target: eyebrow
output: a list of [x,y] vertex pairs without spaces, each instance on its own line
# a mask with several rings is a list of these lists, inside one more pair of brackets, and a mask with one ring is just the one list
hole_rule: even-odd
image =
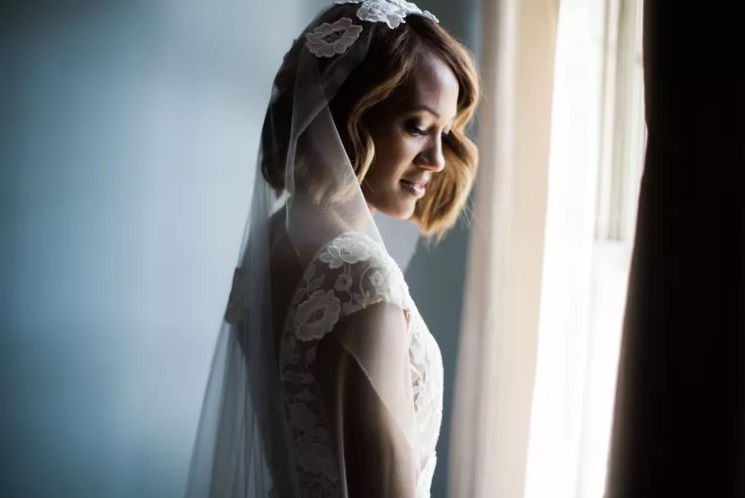
[[440,114],[433,109],[425,105],[418,105],[411,108],[411,111],[421,111],[423,110],[428,112],[432,114],[438,118],[438,119],[441,118]]
[[[422,111],[422,110],[426,111],[430,113],[439,119],[441,118],[441,115],[433,109],[427,105],[421,104],[422,105],[417,105],[412,107],[409,112],[418,111]],[[448,122],[451,124],[454,122],[455,116]]]

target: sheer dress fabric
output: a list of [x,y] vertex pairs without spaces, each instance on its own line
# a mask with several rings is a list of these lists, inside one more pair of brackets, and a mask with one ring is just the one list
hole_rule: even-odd
[[[377,420],[368,420],[369,424],[386,424],[396,418],[413,438],[410,442],[415,476],[414,489],[408,489],[408,496],[428,497],[437,457],[435,449],[441,425],[443,380],[440,350],[412,300],[400,269],[381,245],[363,234],[351,232],[339,236],[326,245],[309,264],[297,289],[284,327],[280,350],[280,374],[286,418],[291,429],[298,472],[303,496],[344,496],[341,472],[344,466],[340,453],[345,445],[343,423],[335,414],[344,390],[334,388],[344,380],[337,377],[323,386],[323,380],[339,370],[328,365],[338,365],[342,360],[341,355],[318,357],[325,341],[338,341],[345,350],[353,352],[373,391],[399,416],[387,417],[385,413]],[[383,463],[356,462],[370,472],[387,472],[393,482],[398,478],[395,461]],[[405,483],[392,483],[389,492],[400,492]],[[379,328],[395,322],[398,315],[402,327]],[[370,416],[379,412],[372,410]]]

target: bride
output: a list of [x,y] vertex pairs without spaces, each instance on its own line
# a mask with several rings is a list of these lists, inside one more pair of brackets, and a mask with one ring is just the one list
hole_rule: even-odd
[[415,223],[423,235],[439,239],[454,224],[463,209],[476,174],[477,150],[465,133],[479,98],[478,79],[470,53],[440,26],[434,15],[402,0],[339,1],[320,13],[292,45],[277,73],[263,128],[252,205],[224,322],[217,343],[191,463],[187,497],[428,497],[436,461],[435,448],[441,425],[443,377],[440,351],[410,296],[401,271],[387,252],[371,216],[376,212]]

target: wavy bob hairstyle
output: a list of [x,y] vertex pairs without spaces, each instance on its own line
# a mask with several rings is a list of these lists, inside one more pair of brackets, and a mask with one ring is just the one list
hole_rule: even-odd
[[[422,16],[411,15],[399,26],[392,30],[384,23],[366,23],[366,29],[373,29],[367,56],[352,72],[328,104],[350,161],[360,184],[375,162],[375,147],[366,123],[379,106],[396,106],[402,90],[424,56],[432,54],[444,61],[454,73],[459,84],[457,111],[450,134],[442,142],[445,169],[432,177],[424,196],[418,200],[412,218],[422,234],[440,239],[455,223],[466,205],[477,171],[478,150],[466,133],[466,127],[471,121],[480,96],[478,75],[470,52],[459,42],[436,23]],[[304,35],[294,42],[275,78],[273,97],[266,116],[262,132],[262,175],[279,196],[284,191],[285,165],[290,134],[295,82],[299,59],[305,43]],[[330,22],[344,16],[353,18],[358,5],[333,5],[318,18],[317,23]],[[328,200],[329,193],[321,187],[313,196]],[[322,69],[328,60],[318,59]]]

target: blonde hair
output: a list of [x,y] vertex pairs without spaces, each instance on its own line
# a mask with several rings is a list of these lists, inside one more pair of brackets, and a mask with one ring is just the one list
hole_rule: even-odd
[[[440,58],[451,68],[459,83],[458,108],[450,134],[443,140],[444,169],[432,178],[425,194],[417,203],[411,220],[417,224],[421,233],[439,240],[455,223],[466,205],[477,172],[478,150],[465,131],[471,121],[480,97],[478,77],[472,56],[465,47],[436,23],[421,16],[411,15],[395,30],[382,23],[375,23],[366,29],[373,30],[366,58],[350,75],[330,102],[329,107],[350,161],[359,182],[363,181],[375,160],[375,146],[365,123],[371,112],[395,98],[397,90],[403,88],[424,56],[431,54]],[[296,71],[305,38],[301,36],[288,53],[275,79],[273,100],[267,113],[262,134],[262,174],[279,195],[284,189],[284,167],[289,139]],[[342,16],[352,17],[357,6],[339,5],[327,9],[318,22],[330,22]],[[327,185],[313,185],[312,196],[317,199],[344,198],[345,192],[335,192]],[[318,60],[322,65],[329,62]]]

